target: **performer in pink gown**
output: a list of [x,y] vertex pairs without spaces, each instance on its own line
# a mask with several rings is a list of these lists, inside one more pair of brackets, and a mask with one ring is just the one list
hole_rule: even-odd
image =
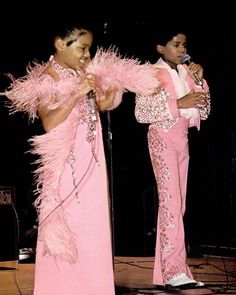
[[153,283],[156,285],[169,285],[174,288],[182,289],[190,287],[202,285],[194,280],[190,270],[186,262],[186,254],[183,218],[185,211],[187,178],[189,157],[188,144],[188,128],[194,126],[200,129],[200,119],[204,120],[208,117],[210,109],[209,91],[207,83],[203,78],[203,70],[200,65],[190,62],[188,66],[182,64],[183,56],[186,55],[186,35],[176,30],[175,32],[166,30],[155,37],[157,38],[156,47],[158,52],[161,56],[153,66],[156,68],[157,74],[158,87],[153,95],[136,95],[136,101],[135,114],[139,123],[149,123],[148,140],[149,150],[158,190],[159,206],[157,226],[156,247]]
[[[124,91],[132,91],[142,94],[152,93],[156,82],[154,76],[155,72],[149,64],[140,65],[138,61],[133,59],[123,59],[117,55],[117,51],[98,49],[93,59],[90,58],[90,49],[93,39],[92,31],[82,26],[73,26],[56,35],[54,42],[55,52],[46,63],[36,63],[32,66],[28,66],[26,76],[16,79],[11,77],[13,81],[5,95],[11,100],[11,112],[21,111],[27,112],[32,121],[38,114],[46,132],[31,139],[32,152],[38,156],[38,167],[36,171],[37,195],[35,205],[39,213],[39,228],[36,255],[34,295],[115,295],[114,282],[109,204],[108,183],[99,111],[111,110],[119,105]],[[92,94],[92,99],[88,99],[88,93]]]

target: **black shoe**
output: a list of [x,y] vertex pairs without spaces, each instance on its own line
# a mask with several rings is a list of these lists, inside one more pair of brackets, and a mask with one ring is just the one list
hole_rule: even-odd
[[164,285],[156,285],[156,290],[158,290],[170,293],[179,293],[181,289],[178,287],[173,286],[169,284],[165,284],[167,285],[162,286]]
[[186,284],[179,285],[174,287],[179,288],[179,290],[182,290],[193,289],[197,287],[197,283],[188,283]]

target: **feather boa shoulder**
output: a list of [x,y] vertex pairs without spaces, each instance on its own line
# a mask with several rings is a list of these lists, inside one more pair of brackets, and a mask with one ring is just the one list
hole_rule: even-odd
[[34,120],[37,116],[37,112],[40,98],[40,103],[48,106],[48,108],[53,109],[66,104],[69,100],[71,92],[78,84],[76,77],[74,77],[71,79],[64,79],[60,80],[60,83],[56,81],[49,75],[45,73],[45,69],[48,67],[48,63],[41,64],[34,61],[33,65],[28,65],[26,71],[26,75],[17,79],[12,76],[14,75],[7,74],[11,81],[10,85],[5,92],[0,94],[1,95],[5,95],[10,101],[9,107],[11,113],[19,112],[24,112],[28,113],[30,119]]
[[[69,80],[67,76],[61,77],[60,81],[56,81],[50,76],[44,72],[49,63],[40,64],[34,61],[33,65],[28,65],[26,75],[20,78],[16,79],[10,74],[8,74],[11,80],[10,85],[6,91],[0,95],[5,95],[10,101],[10,108],[12,114],[19,111],[28,113],[30,119],[34,120],[37,116],[37,112],[40,98],[40,103],[44,104],[53,109],[66,104],[69,100],[72,91],[78,88],[78,79],[82,78],[71,74]],[[118,106],[121,102],[123,93],[127,91],[133,92],[139,94],[147,95],[153,93],[159,83],[157,79],[157,71],[151,64],[147,62],[143,64],[136,58],[130,58],[122,57],[118,52],[114,47],[106,50],[102,48],[98,48],[97,52],[87,67],[86,72],[90,72],[96,76],[99,82],[99,86],[104,94],[109,87],[115,87],[119,90],[112,109]]]
[[[110,47],[110,48],[106,50],[102,48],[98,48],[94,57],[91,62],[88,66],[86,71],[93,74],[101,79],[101,88],[104,93],[109,86],[118,88],[119,92],[123,93],[127,91],[133,92],[138,94],[147,95],[152,94],[155,90],[159,84],[157,77],[157,70],[148,62],[141,64],[140,60],[136,58],[131,58],[123,57],[119,54],[118,49],[114,47]],[[113,108],[117,106],[122,101],[116,101]]]

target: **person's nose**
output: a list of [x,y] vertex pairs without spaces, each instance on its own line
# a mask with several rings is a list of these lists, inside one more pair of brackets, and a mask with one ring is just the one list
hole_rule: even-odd
[[84,52],[84,56],[87,58],[90,58],[91,54],[90,56],[90,52],[91,51],[87,50]]
[[184,46],[180,46],[180,51],[182,54],[186,53],[186,47]]

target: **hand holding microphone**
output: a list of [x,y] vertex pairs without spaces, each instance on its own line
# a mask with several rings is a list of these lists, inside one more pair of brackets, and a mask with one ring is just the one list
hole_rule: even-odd
[[182,64],[186,64],[189,68],[189,70],[193,76],[196,83],[196,84],[201,86],[202,88],[203,86],[202,76],[201,78],[198,73],[201,68],[202,71],[202,68],[198,65],[191,62],[191,57],[187,54],[183,54],[181,58],[181,62]]

